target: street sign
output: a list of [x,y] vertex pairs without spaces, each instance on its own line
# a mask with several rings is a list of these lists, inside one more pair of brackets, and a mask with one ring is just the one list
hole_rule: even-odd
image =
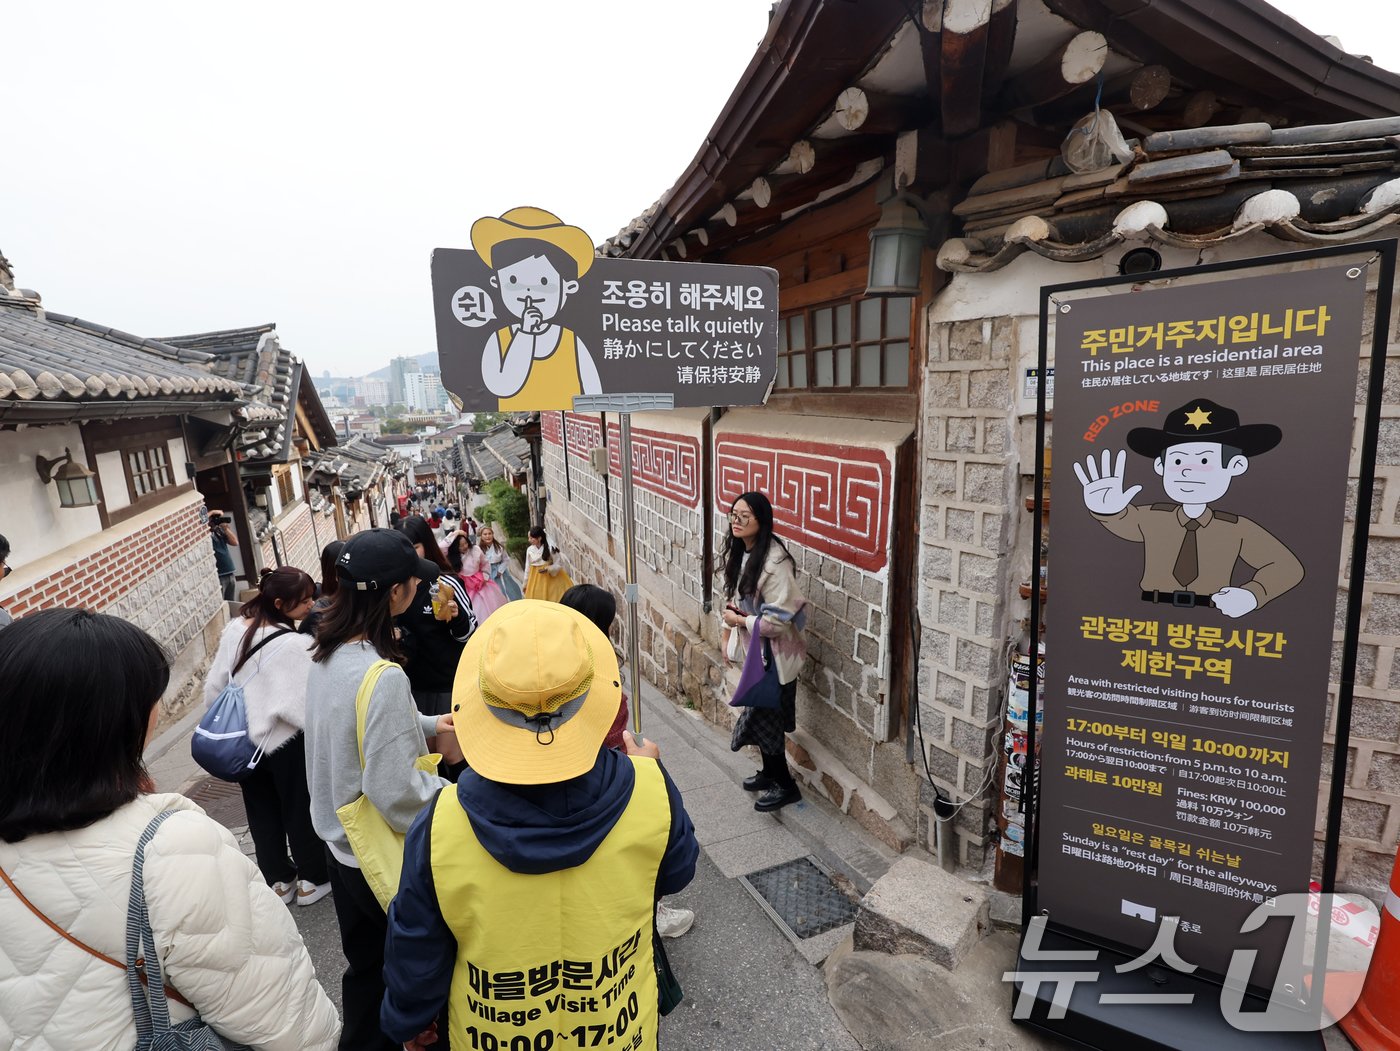
[[1058,378],[1053,437],[1051,592],[1045,611],[1047,664],[1041,760],[1037,905],[1056,925],[1132,949],[1148,949],[1166,918],[1179,917],[1175,950],[1205,972],[1223,977],[1239,949],[1258,950],[1252,984],[1268,988],[1283,959],[1286,923],[1243,934],[1250,913],[1275,896],[1309,889],[1329,690],[1366,286],[1364,267],[1331,267],[1052,301]]
[[761,267],[596,257],[589,235],[541,209],[524,206],[472,224],[472,249],[436,248],[432,258],[432,288],[442,382],[467,411],[523,411],[575,409],[575,398],[623,394],[667,394],[675,407],[761,405],[776,374],[778,290],[776,271]]

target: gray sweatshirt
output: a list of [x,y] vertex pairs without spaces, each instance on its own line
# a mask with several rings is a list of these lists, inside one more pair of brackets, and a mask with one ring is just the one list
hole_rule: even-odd
[[342,864],[359,868],[335,811],[364,794],[394,829],[404,833],[423,807],[435,799],[446,780],[414,768],[415,759],[427,753],[425,736],[435,732],[436,718],[418,713],[405,672],[397,665],[383,672],[369,701],[364,742],[365,764],[362,772],[356,741],[356,696],[363,677],[379,656],[368,642],[342,644],[327,661],[312,664],[308,675],[305,736],[307,772],[313,828]]

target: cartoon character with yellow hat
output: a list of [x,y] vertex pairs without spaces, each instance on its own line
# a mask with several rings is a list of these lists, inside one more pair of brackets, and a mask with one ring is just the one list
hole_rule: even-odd
[[571,408],[574,395],[602,393],[598,371],[588,349],[572,330],[552,322],[593,262],[595,249],[583,229],[567,225],[550,212],[535,207],[517,207],[498,217],[479,218],[470,229],[473,249],[494,272],[491,282],[499,291],[503,308],[520,321],[499,329],[489,337],[483,350],[482,373],[485,387],[499,398],[500,412]]

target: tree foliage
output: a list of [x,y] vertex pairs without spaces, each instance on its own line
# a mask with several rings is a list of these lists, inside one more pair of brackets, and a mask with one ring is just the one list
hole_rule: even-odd
[[523,561],[525,549],[528,545],[528,532],[530,525],[529,508],[526,496],[503,479],[494,479],[487,484],[486,491],[491,501],[481,508],[478,516],[480,521],[498,524],[507,536],[503,537],[508,553]]
[[507,414],[499,412],[476,412],[473,417],[472,428],[473,432],[487,432],[499,424],[507,420]]

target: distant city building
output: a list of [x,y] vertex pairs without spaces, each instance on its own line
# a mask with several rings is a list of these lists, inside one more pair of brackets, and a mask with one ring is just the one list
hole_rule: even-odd
[[390,370],[389,389],[391,397],[391,403],[408,404],[407,397],[407,376],[421,373],[421,367],[417,359],[409,357],[397,357],[390,360]]
[[368,406],[386,406],[394,402],[390,382],[376,377],[363,377],[354,381],[356,399],[363,399],[358,403]]
[[431,412],[439,412],[447,405],[446,392],[442,386],[439,373],[421,371],[404,375],[405,389],[404,404],[412,410]]

